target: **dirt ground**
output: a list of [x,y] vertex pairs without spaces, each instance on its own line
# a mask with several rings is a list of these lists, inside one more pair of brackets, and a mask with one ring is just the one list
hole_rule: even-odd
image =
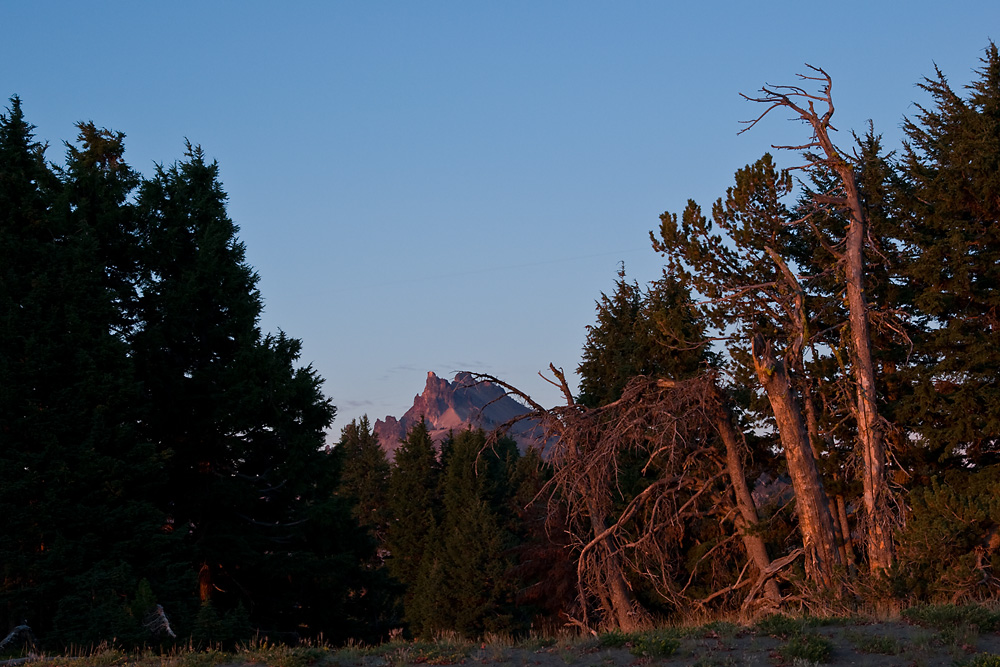
[[[635,634],[553,640],[528,640],[515,644],[498,640],[473,645],[467,642],[395,642],[375,647],[290,647],[270,644],[232,653],[193,651],[161,656],[128,654],[110,650],[83,657],[34,656],[0,661],[0,667],[54,667],[397,667],[432,665],[486,665],[498,667],[628,667],[649,665],[682,667],[850,665],[933,667],[937,666],[1000,667],[1000,632],[980,632],[974,622],[943,622],[921,626],[906,621],[872,622],[859,619],[809,620],[774,617],[773,623],[759,622],[752,627],[719,622],[696,628],[668,628]],[[989,627],[1000,629],[1000,625],[991,619]]]
[[[934,630],[899,622],[870,623],[851,622],[810,628],[804,632],[811,636],[808,641],[795,640],[795,636],[771,636],[746,628],[731,626],[690,632],[677,640],[679,644],[670,655],[635,655],[635,646],[603,647],[599,639],[561,641],[546,647],[508,647],[484,645],[464,655],[448,653],[446,649],[435,651],[400,648],[381,655],[353,656],[339,652],[330,656],[332,665],[367,667],[394,667],[423,664],[468,664],[553,667],[576,665],[591,667],[609,667],[641,665],[688,666],[754,666],[810,665],[814,664],[930,667],[940,665],[984,664],[985,654],[1000,655],[1000,634],[980,632],[968,627]],[[826,655],[810,654],[808,647],[818,645],[830,649]]]

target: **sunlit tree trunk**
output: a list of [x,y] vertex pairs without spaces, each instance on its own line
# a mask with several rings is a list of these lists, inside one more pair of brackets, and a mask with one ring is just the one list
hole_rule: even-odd
[[753,342],[753,356],[755,369],[771,404],[796,496],[798,517],[805,547],[807,572],[812,579],[824,587],[831,588],[835,585],[835,570],[841,561],[828,500],[814,459],[802,413],[788,379],[783,362],[776,358],[770,346],[758,335]]
[[[715,422],[726,451],[727,472],[730,478],[736,500],[739,513],[736,519],[736,524],[748,555],[760,573],[769,570],[771,563],[763,539],[749,530],[759,522],[759,517],[755,503],[745,477],[738,435],[733,425],[731,413],[724,403],[720,392],[716,391],[716,399],[718,403],[715,416]],[[765,583],[765,596],[775,604],[780,603],[781,597],[777,584],[772,578]]]
[[[790,109],[811,126],[813,133],[811,141],[805,145],[781,147],[805,152],[812,166],[824,168],[836,175],[841,187],[838,193],[813,195],[817,207],[829,206],[847,211],[849,219],[842,252],[837,254],[845,276],[851,343],[852,374],[855,382],[855,414],[857,422],[858,443],[862,456],[863,497],[867,518],[867,552],[872,572],[884,571],[892,565],[893,549],[889,516],[889,493],[886,475],[886,452],[876,400],[877,396],[864,278],[865,270],[864,250],[867,230],[867,218],[858,187],[854,166],[833,143],[829,135],[834,107],[831,96],[832,80],[823,69],[810,67],[818,76],[799,75],[802,80],[822,82],[820,94],[811,94],[796,86],[762,87],[763,97],[747,99],[768,104],[767,110],[748,126],[747,130],[773,109],[781,107]],[[816,101],[827,106],[822,114],[815,109]]]

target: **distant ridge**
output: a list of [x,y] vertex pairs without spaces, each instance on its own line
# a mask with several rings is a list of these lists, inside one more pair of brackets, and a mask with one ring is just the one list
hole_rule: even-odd
[[[425,388],[421,394],[415,396],[413,405],[399,420],[392,416],[375,421],[374,432],[390,460],[407,432],[423,417],[434,441],[438,446],[450,433],[472,428],[481,428],[488,432],[516,417],[528,413],[529,409],[506,394],[502,388],[490,382],[477,382],[470,373],[457,373],[451,383],[432,372],[428,372]],[[526,419],[515,425],[508,434],[517,444],[522,453],[531,447],[540,447],[545,443],[538,421]]]

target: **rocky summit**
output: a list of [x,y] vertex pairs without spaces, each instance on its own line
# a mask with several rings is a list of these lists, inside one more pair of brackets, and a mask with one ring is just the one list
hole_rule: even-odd
[[[433,373],[429,371],[423,392],[415,396],[413,405],[400,419],[390,416],[375,422],[374,431],[387,455],[391,460],[395,451],[410,429],[423,417],[433,439],[438,446],[450,433],[472,428],[481,428],[488,432],[501,426],[513,419],[529,412],[528,408],[506,394],[503,388],[491,382],[478,381],[469,373],[458,373],[451,382]],[[525,419],[513,425],[508,434],[523,452],[529,448],[542,446],[544,441],[539,424],[536,420]]]

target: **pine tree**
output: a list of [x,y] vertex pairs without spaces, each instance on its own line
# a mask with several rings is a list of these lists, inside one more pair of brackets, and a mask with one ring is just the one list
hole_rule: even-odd
[[158,170],[142,187],[137,201],[144,243],[138,330],[134,337],[133,352],[145,392],[141,429],[164,459],[165,484],[157,490],[156,502],[171,526],[183,536],[182,562],[186,574],[164,583],[176,604],[192,618],[199,604],[210,603],[228,628],[227,615],[249,610],[252,623],[262,628],[322,630],[342,614],[359,562],[357,529],[347,504],[333,496],[338,483],[336,459],[320,451],[335,409],[321,391],[322,380],[311,367],[296,367],[302,343],[283,334],[263,336],[258,325],[262,305],[256,278],[226,211],[226,197],[218,179],[218,164],[206,162],[202,149],[189,146],[186,161]]
[[389,520],[386,543],[388,554],[386,562],[390,575],[407,589],[404,595],[404,616],[412,622],[414,616],[413,597],[424,556],[428,548],[430,537],[438,522],[440,503],[438,492],[440,466],[435,454],[434,445],[425,422],[422,418],[408,433],[407,437],[396,451],[389,482],[388,510]]
[[917,291],[916,303],[927,325],[915,342],[919,361],[924,367],[916,381],[915,394],[907,409],[908,422],[919,432],[924,444],[941,459],[956,453],[968,461],[981,464],[997,461],[1000,450],[1000,352],[996,337],[1000,326],[1000,202],[995,194],[1000,190],[1000,57],[996,44],[990,44],[966,99],[956,93],[940,71],[920,85],[932,97],[932,104],[919,107],[918,115],[904,124],[908,139],[902,165],[907,184],[903,206],[915,253],[908,274]]
[[720,334],[725,332],[737,382],[752,385],[755,379],[764,391],[793,483],[810,575],[823,586],[833,585],[835,568],[841,560],[828,501],[810,435],[810,380],[805,371],[806,350],[815,355],[813,335],[817,328],[809,294],[789,262],[805,233],[788,223],[795,220],[783,200],[792,190],[791,176],[777,168],[770,154],[736,172],[735,183],[713,206],[711,219],[706,218],[697,204],[690,200],[679,223],[676,214],[662,214],[659,238],[653,239],[655,249],[666,254],[669,270],[682,277],[708,300],[702,307],[705,317]]
[[439,631],[454,631],[468,637],[478,637],[487,632],[510,632],[516,629],[514,604],[515,582],[509,575],[513,566],[510,552],[514,538],[507,519],[512,488],[510,481],[518,456],[516,445],[510,439],[502,439],[493,448],[486,448],[486,435],[481,431],[466,430],[454,435],[448,460],[441,479],[442,498],[441,521],[433,530],[423,558],[407,614],[417,635],[430,636]]
[[0,492],[0,509],[5,517],[0,558],[6,568],[2,593],[8,622],[29,620],[42,642],[90,641],[106,635],[125,637],[137,631],[122,600],[136,592],[140,569],[150,562],[149,540],[158,525],[156,513],[139,492],[155,478],[154,452],[133,433],[137,392],[124,339],[113,332],[120,330],[118,300],[106,278],[104,253],[116,242],[110,233],[103,248],[97,231],[103,216],[85,216],[86,199],[77,187],[82,180],[106,177],[100,165],[86,162],[97,149],[86,143],[69,151],[68,166],[60,181],[44,162],[42,147],[34,142],[17,98],[0,122],[0,281],[0,377],[0,432],[3,436],[0,469],[5,481]]

